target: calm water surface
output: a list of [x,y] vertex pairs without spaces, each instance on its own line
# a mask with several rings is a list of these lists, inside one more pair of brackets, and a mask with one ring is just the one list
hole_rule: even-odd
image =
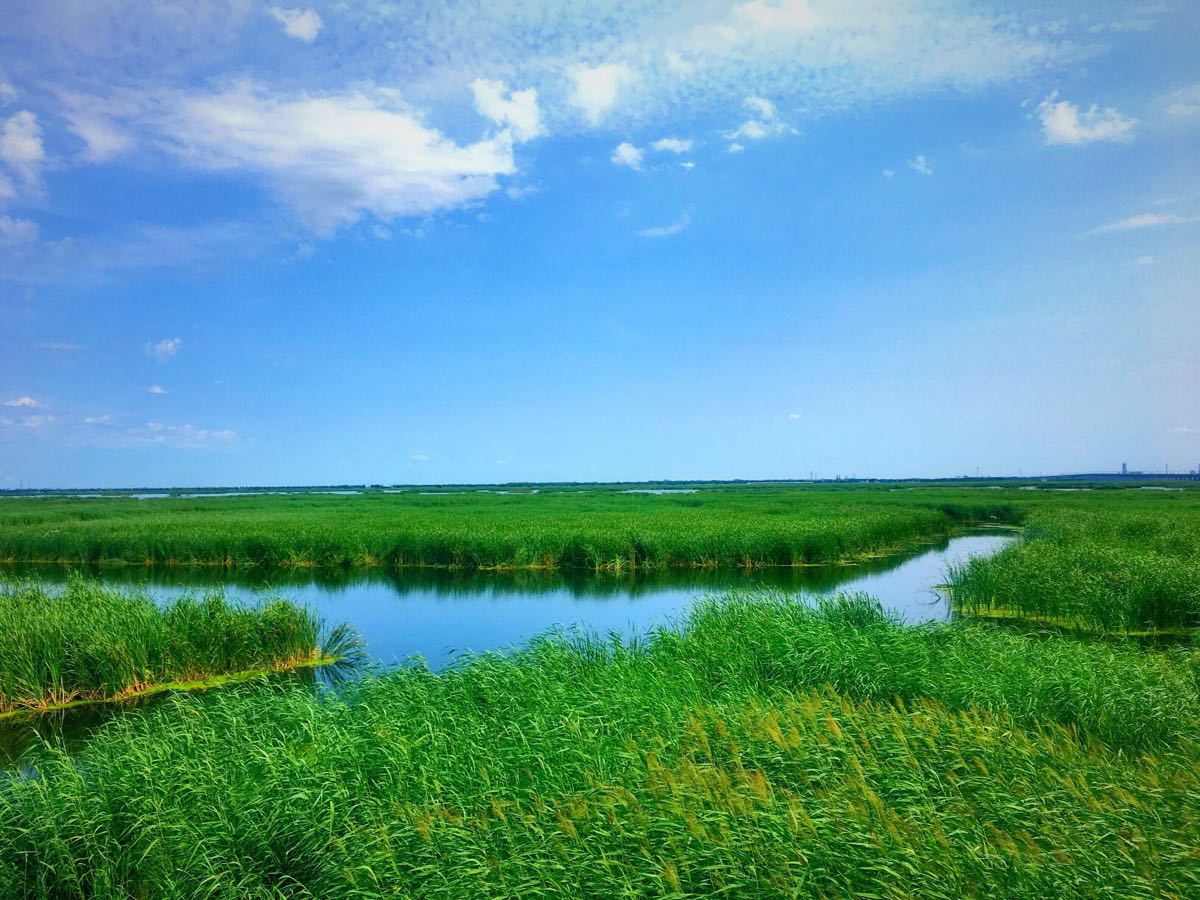
[[[146,569],[133,567],[84,570],[50,566],[0,567],[0,575],[39,578],[48,588],[63,584],[73,571],[81,571],[117,588],[145,590],[161,602],[183,594],[219,591],[249,600],[278,593],[312,605],[328,623],[350,622],[365,638],[370,659],[385,666],[420,656],[434,669],[443,667],[465,652],[510,649],[553,627],[598,632],[618,630],[627,635],[640,634],[678,618],[700,596],[736,589],[780,589],[816,597],[843,591],[867,591],[912,623],[945,619],[950,614],[944,597],[936,591],[950,564],[994,552],[1016,539],[1012,533],[994,532],[959,536],[915,553],[870,561],[861,565],[741,571],[680,571],[625,577],[554,573],[451,573],[442,571],[233,573],[208,569]],[[77,751],[95,728],[112,716],[130,713],[144,703],[92,705],[19,722],[0,723],[0,780],[29,773],[22,755],[45,739]],[[311,669],[283,677],[314,684],[327,678]]]
[[[623,577],[557,573],[454,573],[436,570],[369,571],[348,573],[280,572],[231,573],[223,570],[112,568],[83,571],[115,587],[144,589],[161,601],[183,594],[218,590],[247,600],[278,593],[312,606],[329,623],[350,622],[364,637],[371,660],[387,666],[419,656],[437,670],[465,652],[510,649],[553,627],[603,633],[618,630],[627,635],[640,634],[678,618],[698,596],[735,589],[778,589],[818,596],[844,591],[867,591],[911,623],[945,619],[950,614],[944,597],[933,588],[944,581],[948,565],[976,556],[992,554],[1016,538],[1009,532],[964,534],[916,553],[873,560],[860,565],[762,569],[749,572],[684,570]],[[44,566],[5,569],[10,574],[35,576],[48,586],[65,583],[72,569]]]

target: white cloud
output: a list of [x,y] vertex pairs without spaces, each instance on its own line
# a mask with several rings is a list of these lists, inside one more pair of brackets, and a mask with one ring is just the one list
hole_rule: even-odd
[[691,161],[684,161],[679,164],[681,168],[687,170],[691,170],[695,168],[695,163]]
[[15,101],[19,95],[15,87],[10,83],[2,78],[0,78],[0,106],[6,105]]
[[1090,235],[1097,235],[1134,230],[1138,230],[1166,225],[1183,224],[1193,220],[1171,213],[1144,213],[1100,226],[1086,233]]
[[926,176],[930,176],[934,173],[932,168],[923,154],[919,154],[907,161],[908,167],[919,174]]
[[766,120],[774,120],[777,116],[777,110],[774,104],[768,99],[756,96],[746,97],[745,104],[751,110],[756,112],[761,119]]
[[1155,265],[1156,261],[1154,257],[1147,255],[1138,258],[1133,262],[1133,266],[1138,267],[1147,267]]
[[39,232],[37,224],[29,220],[13,218],[0,214],[0,246],[31,243],[37,240]]
[[745,148],[743,144],[736,142],[732,142],[728,148],[728,152],[732,154],[737,154],[743,152]]
[[788,419],[794,421],[798,421],[803,419],[802,414],[796,412],[788,413]]
[[92,416],[88,416],[84,418],[84,423],[90,425],[103,424],[107,424],[111,422],[111,416],[104,414],[106,415]]
[[203,449],[212,447],[229,446],[236,443],[238,436],[233,429],[206,429],[189,424],[179,425],[164,424],[156,421],[151,421],[146,423],[143,429],[131,431],[129,436],[135,443],[159,445],[180,449]]
[[428,454],[418,452],[410,454],[410,460],[416,462],[426,462],[430,460],[430,458]]
[[1200,426],[1178,426],[1171,429],[1172,433],[1179,434],[1200,434]]
[[46,159],[36,115],[26,109],[14,114],[5,121],[3,129],[0,133],[0,159],[27,187],[36,188],[40,183],[40,169]]
[[760,140],[786,134],[795,134],[796,130],[779,118],[777,109],[771,101],[759,96],[748,96],[742,103],[752,113],[752,117],[735,129],[723,133],[728,140],[735,142],[742,140]]
[[145,346],[145,352],[160,362],[164,362],[175,356],[181,347],[183,342],[180,338],[169,338],[153,343],[147,343]]
[[636,170],[640,170],[643,158],[643,151],[630,143],[623,142],[614,149],[610,159],[614,164],[627,167]]
[[164,395],[168,393],[166,389],[159,385],[152,385],[146,388],[146,392],[155,395]]
[[634,79],[633,70],[624,63],[607,63],[592,67],[580,65],[573,66],[567,71],[573,85],[568,97],[570,105],[581,111],[588,122],[593,125],[599,124],[615,106],[622,87]]
[[307,43],[312,43],[316,38],[323,25],[321,18],[313,9],[282,8],[277,6],[267,7],[267,13],[283,26],[284,31],[288,36]]
[[41,404],[32,397],[26,395],[5,401],[4,405],[9,407],[24,408],[40,408]]
[[1178,119],[1193,119],[1200,118],[1200,84],[1195,84],[1177,90],[1168,95],[1165,108],[1168,115]]
[[751,0],[734,7],[733,18],[742,20],[759,29],[777,32],[808,31],[816,25],[817,19],[807,0],[781,0],[769,3],[764,0]]
[[1038,109],[1046,144],[1069,144],[1074,145],[1100,141],[1127,141],[1132,139],[1136,120],[1123,116],[1113,107],[1101,109],[1096,104],[1082,113],[1077,106],[1065,100],[1057,100],[1058,92],[1053,92],[1039,104]]
[[648,238],[658,238],[676,235],[687,229],[690,225],[690,217],[685,213],[681,218],[674,222],[664,226],[653,227],[640,230],[636,233],[639,237]]
[[252,84],[244,83],[220,93],[176,96],[158,123],[171,149],[187,164],[201,169],[253,171],[266,177],[304,223],[318,233],[327,234],[369,212],[381,219],[422,215],[462,207],[497,190],[497,176],[515,173],[511,132],[506,129],[489,138],[463,146],[424,124],[390,91],[376,88],[345,94],[277,97]]
[[881,171],[883,176],[888,179],[892,179],[895,175],[895,171],[891,169],[885,169]]
[[86,147],[82,156],[85,161],[93,163],[101,163],[106,162],[132,149],[135,143],[133,137],[110,120],[104,117],[79,110],[71,110],[66,113],[70,129],[85,142]]
[[654,150],[660,152],[668,152],[676,154],[683,154],[691,152],[694,148],[694,141],[689,139],[667,138],[663,138],[653,142],[650,146]]
[[507,87],[503,82],[477,78],[471,85],[475,100],[476,107],[481,114],[500,125],[509,127],[516,141],[527,141],[545,133],[541,120],[537,99],[537,91],[533,88],[512,92],[506,99]]

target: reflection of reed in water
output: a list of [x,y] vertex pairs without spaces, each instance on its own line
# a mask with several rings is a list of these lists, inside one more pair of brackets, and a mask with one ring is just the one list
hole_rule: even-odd
[[855,578],[891,571],[913,557],[932,551],[945,551],[951,538],[943,538],[909,552],[859,560],[854,565],[771,566],[740,568],[630,570],[620,574],[574,570],[452,570],[429,568],[262,568],[236,569],[193,567],[163,567],[33,564],[9,564],[0,566],[0,573],[39,578],[48,584],[65,581],[76,572],[113,584],[144,587],[211,589],[220,585],[270,593],[309,587],[332,592],[359,586],[386,585],[401,598],[410,593],[433,593],[445,599],[476,599],[483,591],[494,595],[545,594],[565,591],[579,599],[631,598],[673,589],[706,593],[760,586],[784,591],[826,593]]
[[[182,691],[166,691],[120,701],[88,704],[41,713],[33,711],[0,722],[0,779],[20,769],[23,758],[43,746],[61,748],[72,755],[78,752],[97,729],[116,717],[141,714]],[[292,688],[307,688],[315,694],[322,690],[335,689],[352,680],[366,661],[361,642],[347,625],[332,629],[322,648],[325,652],[340,651],[337,661],[331,664],[261,675],[256,682]],[[193,689],[187,693],[220,692],[222,685]]]

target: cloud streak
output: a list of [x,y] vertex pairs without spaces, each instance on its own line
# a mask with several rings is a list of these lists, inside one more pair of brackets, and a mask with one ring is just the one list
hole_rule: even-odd
[[1183,217],[1176,214],[1143,213],[1097,227],[1086,233],[1088,235],[1101,235],[1152,228],[1170,225],[1185,224],[1197,219]]
[[690,227],[691,222],[689,214],[685,214],[674,222],[663,226],[652,227],[639,230],[636,234],[640,237],[653,239],[673,236],[681,233]]

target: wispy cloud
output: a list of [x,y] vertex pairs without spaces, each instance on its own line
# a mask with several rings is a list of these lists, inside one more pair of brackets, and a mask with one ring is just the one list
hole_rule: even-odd
[[34,398],[26,395],[5,401],[4,406],[29,409],[38,408],[42,405]]
[[39,342],[34,344],[35,348],[52,352],[67,353],[72,353],[79,352],[86,349],[84,345],[72,342],[56,341],[50,342]]
[[7,118],[0,130],[0,162],[28,189],[35,190],[40,187],[42,167],[46,158],[40,127],[35,114],[27,110],[22,110]]
[[694,148],[695,142],[689,139],[667,138],[663,138],[653,142],[650,146],[654,150],[660,152],[668,152],[676,154],[681,154],[690,153]]
[[199,270],[226,265],[233,260],[260,258],[294,239],[294,229],[288,222],[266,218],[255,222],[218,222],[187,227],[146,226],[118,227],[95,235],[26,241],[8,245],[0,257],[0,280],[29,284],[103,282],[129,270],[175,268]]
[[746,140],[755,141],[777,136],[796,133],[795,129],[782,120],[774,103],[766,98],[755,96],[748,96],[743,102],[744,107],[751,112],[752,116],[735,129],[724,132],[724,136],[733,143]]
[[1171,92],[1166,99],[1165,110],[1168,115],[1176,119],[1200,119],[1200,84],[1194,84]]
[[0,215],[0,246],[6,246],[11,247],[23,244],[30,244],[37,241],[39,234],[39,228],[35,222],[29,220],[14,218],[4,215]]
[[159,445],[181,449],[202,449],[216,447],[229,447],[237,442],[238,436],[234,430],[229,428],[215,429],[204,428],[189,424],[176,425],[150,421],[143,428],[130,431],[127,436],[135,443]]
[[131,114],[137,111],[137,103],[110,97],[101,103],[94,97],[60,89],[58,95],[63,105],[63,114],[71,131],[84,142],[85,146],[81,159],[85,162],[95,164],[106,163],[134,149],[137,141],[128,130],[118,125],[114,116],[118,113]]
[[42,413],[27,415],[14,418],[0,416],[0,428],[16,430],[20,432],[37,432],[49,428],[55,424],[57,420],[55,416]]
[[686,230],[691,224],[689,215],[685,214],[680,218],[672,223],[662,226],[646,228],[638,231],[637,236],[645,238],[660,238],[676,235]]
[[1101,141],[1127,141],[1132,139],[1136,120],[1122,115],[1113,107],[1101,109],[1095,104],[1082,113],[1076,105],[1065,100],[1059,100],[1056,91],[1039,103],[1038,110],[1046,143],[1075,145]]
[[157,342],[147,343],[145,346],[145,352],[159,362],[165,362],[175,356],[181,348],[183,343],[179,337],[163,339]]
[[169,392],[161,386],[156,384],[157,385],[152,385],[146,388],[146,392],[155,395],[164,395]]
[[1098,235],[1151,228],[1169,225],[1184,224],[1196,220],[1171,213],[1143,213],[1097,227],[1087,232],[1086,235]]
[[323,25],[322,19],[314,9],[283,8],[278,6],[267,7],[268,14],[278,22],[289,37],[308,43],[312,43],[318,35]]
[[907,160],[907,166],[912,170],[924,176],[931,176],[933,173],[933,169],[923,154],[917,154],[914,158]]

